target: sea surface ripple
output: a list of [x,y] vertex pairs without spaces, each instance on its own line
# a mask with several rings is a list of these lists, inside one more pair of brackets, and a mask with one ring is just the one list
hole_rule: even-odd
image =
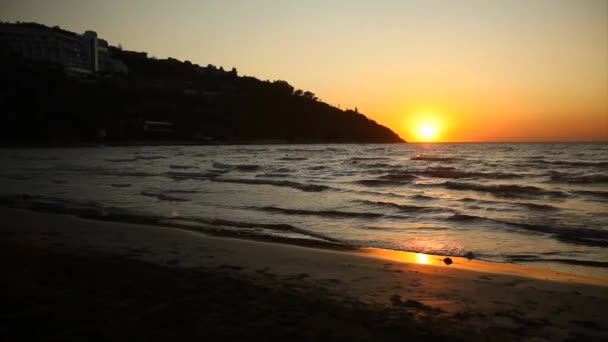
[[72,214],[100,219],[139,222],[214,231],[385,248],[441,255],[473,255],[477,258],[501,262],[530,263],[564,272],[608,275],[608,143],[513,143],[445,144],[340,145],[168,146],[31,149],[0,149],[0,203],[7,206]]

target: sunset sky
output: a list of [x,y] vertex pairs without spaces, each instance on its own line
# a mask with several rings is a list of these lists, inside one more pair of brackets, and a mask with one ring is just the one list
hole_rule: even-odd
[[241,74],[272,80],[284,79],[295,87],[313,91],[323,101],[345,108],[354,108],[392,129],[407,141],[569,141],[608,140],[608,0],[522,0],[396,1],[318,0],[301,1],[229,0],[208,1],[106,0],[100,1],[70,0],[44,1],[0,0],[0,20],[37,22],[78,32],[91,29],[114,45],[122,44],[125,49],[143,51],[160,58],[173,57],[195,63],[237,68]]

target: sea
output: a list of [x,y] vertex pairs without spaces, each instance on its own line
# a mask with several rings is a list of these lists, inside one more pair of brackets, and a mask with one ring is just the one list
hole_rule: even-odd
[[608,143],[409,143],[397,144],[171,146],[153,146],[20,149],[0,149],[0,205],[97,219],[152,224],[198,231],[299,243],[306,242],[357,247],[372,247],[448,256],[461,256],[495,262],[524,264],[560,272],[608,277]]

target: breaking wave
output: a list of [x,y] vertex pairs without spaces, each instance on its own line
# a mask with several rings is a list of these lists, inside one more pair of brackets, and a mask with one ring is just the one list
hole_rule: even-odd
[[363,179],[361,180],[354,181],[354,183],[365,186],[370,187],[395,186],[396,185],[402,184],[404,183],[396,180],[374,179]]
[[426,161],[445,161],[450,162],[454,161],[463,160],[462,158],[450,157],[441,157],[429,155],[420,154],[413,157],[412,156],[411,160]]
[[554,182],[566,183],[575,184],[591,184],[608,183],[608,175],[596,173],[597,174],[579,175],[554,171],[550,172],[550,180]]
[[307,184],[284,180],[278,181],[262,179],[252,179],[230,178],[211,178],[211,180],[216,182],[233,183],[243,184],[258,185],[267,185],[281,187],[286,187],[295,189],[307,192],[318,192],[325,191],[331,189],[331,187],[325,185],[311,184]]
[[386,215],[380,213],[366,212],[350,212],[334,210],[315,210],[297,209],[293,209],[269,206],[264,207],[253,207],[250,209],[269,212],[274,213],[279,213],[289,215],[305,215],[325,217],[336,218],[380,218]]
[[449,189],[456,190],[467,190],[490,193],[498,197],[507,197],[511,198],[526,197],[547,197],[564,198],[569,197],[569,194],[563,191],[542,189],[534,186],[526,186],[510,184],[484,185],[480,184],[466,183],[448,181],[440,185]]
[[577,259],[555,258],[546,258],[533,255],[521,255],[515,254],[507,256],[507,260],[511,262],[522,262],[526,263],[535,262],[552,262],[573,265],[608,268],[608,261],[583,260]]
[[549,165],[572,166],[573,167],[604,167],[608,166],[608,161],[600,161],[596,162],[584,161],[556,161],[552,160],[538,159],[540,160],[535,160],[535,163],[537,163]]
[[143,191],[139,193],[143,196],[149,197],[153,197],[157,199],[162,201],[179,202],[184,202],[191,201],[191,199],[182,198],[168,195],[161,192],[145,191]]
[[462,214],[457,213],[445,218],[449,221],[465,222],[472,221],[483,221],[505,225],[522,229],[533,232],[549,234],[559,240],[570,243],[583,245],[604,247],[608,247],[608,231],[581,227],[562,227],[539,224],[516,222],[472,215]]
[[355,200],[355,202],[362,203],[368,205],[383,207],[387,207],[399,210],[403,212],[450,212],[451,210],[446,208],[419,206],[411,205],[399,204],[391,202],[375,201],[363,200]]

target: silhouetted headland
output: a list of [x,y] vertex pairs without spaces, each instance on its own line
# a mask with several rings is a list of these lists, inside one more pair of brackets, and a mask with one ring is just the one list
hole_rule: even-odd
[[1,141],[3,145],[108,143],[114,144],[149,143],[183,143],[206,144],[241,143],[397,143],[404,142],[397,134],[355,110],[342,110],[321,101],[312,92],[296,89],[284,80],[264,81],[248,76],[239,76],[236,69],[227,70],[212,65],[202,66],[186,61],[149,57],[147,53],[130,51],[110,45],[93,31],[78,34],[58,28],[32,23],[0,23],[0,57],[3,80],[1,88],[3,108]]

